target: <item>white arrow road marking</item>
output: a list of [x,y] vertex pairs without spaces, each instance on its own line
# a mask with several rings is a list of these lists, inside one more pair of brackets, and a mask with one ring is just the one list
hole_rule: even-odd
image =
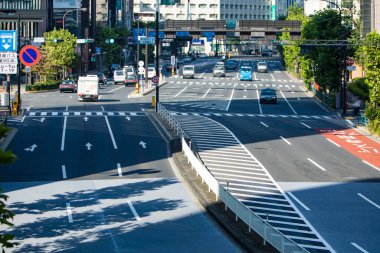
[[131,118],[130,117],[126,117],[126,118],[129,122]]
[[82,118],[87,122],[89,118],[87,117]]
[[33,152],[34,150],[37,146],[38,145],[34,144],[30,147],[26,148],[25,147],[25,151],[28,151]]
[[146,146],[146,143],[142,141],[140,141],[139,145],[141,145],[145,150]]
[[69,222],[69,223],[73,223],[72,210],[70,203],[66,203],[67,210],[67,214]]
[[66,169],[65,165],[62,165],[62,174],[64,179],[67,179]]
[[124,176],[122,175],[122,171],[120,163],[117,163],[119,177],[120,177]]
[[63,129],[62,136],[61,147],[61,151],[64,151],[65,138],[66,126],[67,120],[67,116],[65,116],[64,119]]
[[127,201],[128,204],[130,208],[136,219],[136,220],[140,221],[141,219],[137,213],[131,201]]
[[85,145],[87,148],[87,150],[91,150],[92,144],[88,143]]
[[44,116],[43,118],[42,118],[39,120],[43,123],[45,120]]

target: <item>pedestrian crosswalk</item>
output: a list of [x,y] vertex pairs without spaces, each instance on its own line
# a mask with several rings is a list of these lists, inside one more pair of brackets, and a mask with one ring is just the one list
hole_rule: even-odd
[[[203,76],[205,77],[200,77],[199,79],[204,80],[233,80],[238,81],[241,80],[237,77],[233,77],[229,76],[225,77],[221,77]],[[289,83],[293,83],[293,80],[281,79],[276,79],[265,78],[261,79],[256,79],[252,81],[271,82],[276,82]],[[178,76],[171,76],[167,78],[170,79],[178,79]],[[195,81],[195,83],[200,82],[202,81]],[[175,82],[173,81],[169,81],[169,83]],[[193,80],[197,80],[198,78],[197,78]],[[189,81],[185,81],[183,82],[187,82]]]
[[287,195],[278,185],[271,176],[267,170],[229,130],[217,122],[208,118],[197,115],[177,115],[175,117],[183,129],[191,139],[192,143],[195,147],[203,163],[221,185],[245,206],[287,237],[309,252],[323,253],[327,253],[332,251],[325,241],[321,238],[315,230],[307,221],[291,201]]
[[25,113],[25,117],[26,116],[34,117],[32,116],[39,117],[60,116],[145,116],[145,112],[138,112],[140,111],[133,112],[127,111],[129,112],[123,111],[30,111]]
[[[306,119],[325,119],[330,120],[334,119],[332,116],[328,115],[306,115],[292,114],[288,115],[282,114],[257,114],[235,113],[213,113],[191,112],[175,112],[173,111],[169,114],[176,116],[204,116],[208,117],[212,116],[217,117],[247,117],[268,118],[285,118]],[[167,104],[166,102],[165,105]]]
[[280,88],[289,88],[287,89],[300,87],[304,87],[299,85],[293,84],[285,84],[265,83],[246,83],[226,82],[218,82],[216,79],[214,82],[206,81],[170,81],[167,83],[172,84],[182,85],[195,86],[210,86],[231,87],[244,87],[259,88],[263,87]]

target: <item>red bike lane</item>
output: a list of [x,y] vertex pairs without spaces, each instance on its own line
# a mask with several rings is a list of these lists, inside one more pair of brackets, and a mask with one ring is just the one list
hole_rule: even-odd
[[332,129],[317,129],[317,131],[331,141],[335,143],[343,148],[352,154],[358,157],[370,166],[380,171],[380,143],[376,142],[364,135],[353,129],[336,130]]

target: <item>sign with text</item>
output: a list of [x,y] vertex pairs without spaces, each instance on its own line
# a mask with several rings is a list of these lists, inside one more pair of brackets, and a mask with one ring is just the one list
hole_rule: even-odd
[[53,0],[53,8],[56,9],[72,9],[81,8],[82,2],[81,0]]
[[17,74],[17,64],[18,62],[17,57],[17,53],[13,52],[9,52],[7,53],[0,53],[0,74]]
[[154,44],[155,42],[155,37],[151,37],[141,36],[139,38],[139,43],[143,45],[148,44]]

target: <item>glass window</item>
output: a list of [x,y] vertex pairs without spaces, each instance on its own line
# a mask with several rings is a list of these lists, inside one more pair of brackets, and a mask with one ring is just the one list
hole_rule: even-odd
[[257,15],[255,13],[254,18],[255,19],[257,19]]
[[207,16],[207,14],[199,14],[199,18],[206,18]]
[[267,15],[267,19],[269,20],[270,19],[270,15]]
[[224,7],[224,4],[221,4],[221,9],[225,8]]
[[254,4],[254,10],[258,9],[257,8],[256,4],[255,6]]
[[196,6],[196,4],[191,4],[190,6],[191,8],[195,8]]
[[206,8],[208,6],[205,4],[199,4],[199,8]]
[[180,8],[184,8],[185,5],[183,4],[177,4],[177,7]]
[[235,5],[235,9],[238,9],[238,5]]
[[219,6],[216,4],[210,4],[210,8],[217,8]]
[[215,19],[217,19],[218,15],[216,14],[210,14],[210,18]]
[[233,14],[230,14],[230,18],[233,18],[234,17]]

